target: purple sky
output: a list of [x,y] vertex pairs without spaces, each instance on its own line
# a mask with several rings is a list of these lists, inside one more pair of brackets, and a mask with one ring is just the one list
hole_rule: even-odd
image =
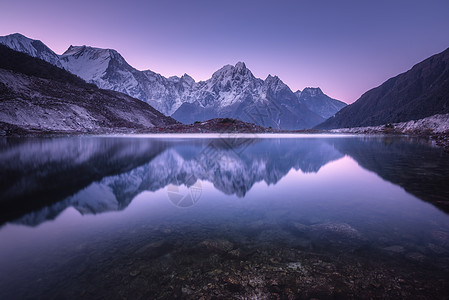
[[380,84],[389,78],[407,70],[420,61],[449,47],[449,0],[416,1],[412,0],[364,1],[330,0],[287,1],[243,0],[236,1],[194,0],[122,1],[106,0],[84,1],[15,0],[1,2],[0,36],[18,32],[32,38],[41,40],[59,55],[71,45],[87,45],[118,50],[130,64],[140,70],[149,69],[165,76],[188,74],[198,81],[208,79],[212,73],[224,65],[244,61],[256,77],[265,79],[268,74],[277,75],[294,91],[308,86],[319,87],[330,96],[352,104],[363,92]]

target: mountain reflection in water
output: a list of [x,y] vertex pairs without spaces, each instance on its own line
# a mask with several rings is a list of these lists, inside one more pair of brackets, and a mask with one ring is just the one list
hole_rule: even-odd
[[71,205],[83,214],[94,214],[126,208],[137,195],[144,191],[156,191],[170,185],[191,187],[198,180],[210,182],[218,191],[243,198],[256,182],[263,181],[267,184],[275,184],[291,170],[300,170],[304,173],[318,172],[323,165],[348,155],[366,169],[374,172],[384,179],[398,185],[418,197],[448,211],[449,187],[449,159],[448,155],[437,148],[399,138],[345,138],[257,139],[164,139],[96,137],[24,139],[5,139],[1,140],[0,159],[2,167],[0,175],[1,222],[18,219],[14,222],[32,225],[54,218]]

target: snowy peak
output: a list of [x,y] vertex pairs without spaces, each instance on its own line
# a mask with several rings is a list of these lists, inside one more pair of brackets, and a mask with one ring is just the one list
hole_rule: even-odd
[[282,90],[286,90],[289,92],[291,92],[290,88],[277,76],[272,76],[270,73],[265,80],[264,83],[264,84],[268,91],[270,91],[274,93],[277,93]]
[[237,79],[248,78],[252,79],[255,78],[251,71],[246,67],[245,63],[241,62],[239,62],[234,66],[230,65],[226,65],[217,71],[212,75],[212,79],[218,80],[231,79]]
[[240,70],[244,70],[247,69],[245,63],[243,62],[238,62],[235,66],[236,69],[240,71]]
[[325,95],[319,87],[317,88],[306,87],[300,94],[301,94],[305,97],[306,96],[315,97]]
[[68,49],[60,58],[63,68],[70,72],[79,76],[89,82],[95,82],[103,77],[109,65],[111,58],[110,51],[106,49],[101,49],[84,46],[70,46]]
[[276,85],[283,84],[283,83],[279,77],[277,76],[272,76],[270,73],[265,80],[265,83],[268,85]]
[[17,51],[20,51],[17,49],[25,49],[31,51],[29,52],[36,50],[32,46],[32,42],[36,40],[34,40],[30,39],[18,33],[16,33],[9,35],[0,37],[0,42],[5,45]]
[[69,48],[60,56],[77,55],[81,55],[81,53],[84,49],[87,46],[76,46],[70,45]]
[[231,65],[226,65],[224,66],[215,72],[213,73],[212,78],[217,78],[222,77],[226,74],[228,74],[232,73],[233,66]]
[[19,33],[15,33],[10,35],[0,37],[0,43],[14,50],[30,55],[30,56],[39,58],[59,67],[61,67],[58,55],[48,48],[45,44],[38,40],[34,40],[26,37]]
[[71,45],[61,56],[62,60],[65,57],[69,56],[73,56],[77,58],[81,56],[88,56],[91,60],[97,59],[114,58],[121,57],[116,50],[110,49],[108,49],[96,48],[84,45],[82,46],[73,46]]
[[191,85],[195,84],[195,80],[192,77],[185,73],[180,79],[181,81],[186,83],[190,86],[193,86]]
[[[33,40],[26,37],[18,33],[16,33],[9,35],[0,37],[0,43],[1,43],[16,51],[23,52],[28,54],[31,56],[35,56],[38,52],[36,48],[33,44],[40,44],[46,47],[43,43],[37,40]],[[53,52],[51,50],[47,48],[49,52]]]
[[122,65],[126,68],[131,68],[120,54],[116,50],[108,49],[96,48],[84,45],[82,46],[71,46],[60,56],[60,61],[63,68],[72,73],[77,75],[87,81],[92,83],[96,83],[100,88],[110,88],[100,80],[106,75],[106,72],[112,62],[116,65]]
[[298,102],[307,106],[307,108],[326,119],[336,114],[340,110],[348,104],[341,101],[331,98],[322,92],[321,88],[316,88],[306,87],[302,92],[298,90],[295,94],[298,100]]

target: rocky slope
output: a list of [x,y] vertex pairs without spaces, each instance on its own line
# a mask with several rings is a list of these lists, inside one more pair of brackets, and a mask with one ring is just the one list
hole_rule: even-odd
[[8,135],[20,130],[27,132],[63,132],[68,133],[91,132],[110,132],[142,130],[154,127],[161,127],[178,123],[171,118],[165,116],[147,104],[143,102],[118,92],[100,89],[91,84],[87,84],[79,78],[44,61],[13,50],[0,44],[0,108],[1,134]]
[[396,123],[420,119],[437,114],[442,114],[449,113],[449,49],[448,49],[415,65],[413,68],[406,72],[388,80],[381,85],[365,93],[354,103],[344,108],[335,115],[316,127],[318,129],[346,128],[351,127],[374,126],[390,123]]
[[119,91],[146,102],[166,115],[171,115],[176,119],[185,123],[191,123],[219,117],[237,118],[243,121],[249,121],[262,126],[286,129],[298,129],[309,128],[323,121],[323,116],[333,115],[340,105],[327,96],[305,98],[306,92],[300,100],[279,78],[270,76],[263,80],[254,77],[243,63],[238,63],[234,66],[227,65],[213,74],[212,78],[205,81],[195,82],[189,75],[185,74],[181,77],[175,76],[168,78],[149,70],[140,71],[130,66],[117,51],[109,49],[102,49],[84,46],[70,46],[66,52],[59,56],[46,47],[42,42],[29,39],[19,34],[15,34],[0,38],[0,42],[14,49],[42,59],[65,69],[87,81],[95,84],[101,88]]

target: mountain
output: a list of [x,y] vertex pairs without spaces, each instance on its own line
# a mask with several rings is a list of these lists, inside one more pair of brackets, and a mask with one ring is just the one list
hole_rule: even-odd
[[117,51],[109,49],[103,49],[84,46],[70,46],[67,51],[60,56],[60,62],[63,68],[74,74],[79,76],[88,82],[94,83],[100,88],[113,90],[121,92],[143,101],[149,104],[166,115],[170,115],[184,102],[190,100],[189,95],[189,91],[195,82],[190,76],[186,74],[180,78],[176,77],[165,78],[161,75],[149,70],[143,71],[137,70],[129,65],[125,60]]
[[124,131],[143,130],[155,127],[160,127],[178,123],[174,120],[162,114],[144,102],[114,91],[99,89],[94,85],[88,84],[78,77],[45,61],[11,49],[0,44],[0,133],[7,134],[14,132],[94,132],[101,133]]
[[6,36],[0,36],[0,43],[16,51],[25,53],[33,57],[36,57],[48,62],[58,67],[62,67],[59,61],[59,56],[55,53],[43,43],[39,40],[33,40],[26,37],[18,33],[17,33]]
[[181,77],[175,76],[168,78],[149,70],[140,71],[130,66],[122,56],[117,51],[110,49],[105,49],[83,46],[70,46],[62,55],[58,55],[51,50],[40,41],[28,38],[17,33],[6,36],[0,37],[0,43],[5,45],[17,51],[25,53],[31,56],[39,58],[66,70],[80,77],[90,83],[94,83],[100,88],[112,90],[124,93],[130,96],[141,100],[149,104],[166,115],[171,115],[182,103],[194,100],[189,97],[189,90],[196,83],[189,75],[185,74]]
[[[303,103],[297,99],[296,95],[276,76],[268,76],[266,80],[256,79],[248,68],[242,63],[238,63],[234,66],[228,65],[215,72],[211,78],[205,81],[196,82],[193,78],[186,74],[181,77],[174,76],[167,78],[150,70],[140,71],[130,66],[122,56],[115,50],[81,46],[71,46],[60,57],[39,41],[33,40],[18,34],[14,34],[0,38],[0,42],[14,49],[42,59],[64,69],[101,88],[122,92],[147,103],[166,115],[170,115],[179,121],[186,123],[191,123],[218,117],[236,118],[243,121],[252,122],[262,126],[286,129],[297,129],[310,128],[323,121],[322,111],[334,111],[334,104],[329,108],[322,107],[317,109],[307,101]],[[327,102],[322,102],[319,106],[325,106]],[[34,47],[29,45],[42,45]]]
[[265,80],[258,79],[251,72],[244,63],[240,62],[234,66],[230,65],[225,66],[213,74],[211,79],[197,84],[192,94],[196,101],[191,103],[185,103],[171,116],[184,123],[191,123],[219,117],[229,117],[257,124],[262,126],[286,129],[296,129],[309,128],[319,123],[322,118],[300,103],[293,92],[276,76],[269,75]]
[[324,94],[320,88],[311,88],[307,87],[302,92],[298,90],[294,93],[297,96],[300,103],[305,105],[308,109],[317,114],[322,118],[327,119],[335,114],[344,107],[348,105],[341,101],[332,98]]
[[355,127],[370,126],[401,122],[420,119],[437,114],[444,114],[449,112],[449,48],[444,51],[429,58],[415,65],[408,71],[388,80],[381,85],[365,93],[354,103],[344,108],[335,115],[316,127],[318,129],[325,129]]

